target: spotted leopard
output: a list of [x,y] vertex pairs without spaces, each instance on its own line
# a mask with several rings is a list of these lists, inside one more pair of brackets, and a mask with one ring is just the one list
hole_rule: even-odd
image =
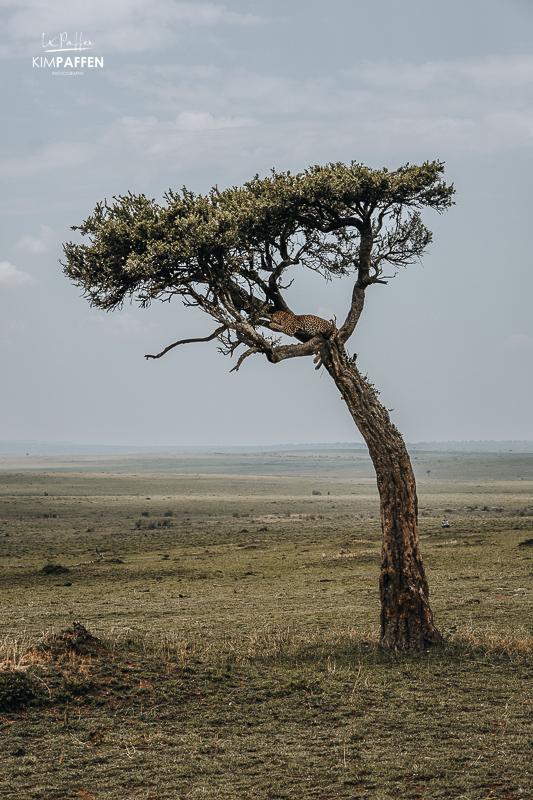
[[321,334],[330,336],[337,330],[334,323],[313,315],[295,315],[289,312],[279,310],[272,313],[270,317],[270,327],[272,330],[279,331],[291,336],[294,336],[299,333],[314,336]]

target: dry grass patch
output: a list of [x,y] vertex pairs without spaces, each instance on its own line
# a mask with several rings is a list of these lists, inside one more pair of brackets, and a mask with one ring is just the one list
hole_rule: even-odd
[[[264,628],[215,640],[198,635],[185,641],[178,633],[162,637],[121,634],[104,641],[92,658],[70,646],[79,633],[73,626],[60,634],[51,634],[29,650],[26,673],[34,693],[21,707],[3,710],[4,761],[0,771],[0,785],[5,798],[77,798],[83,791],[105,799],[128,795],[146,798],[239,797],[322,798],[429,798],[437,800],[464,795],[473,800],[494,796],[516,800],[526,797],[532,729],[530,698],[525,688],[533,673],[532,640],[456,632],[444,646],[423,654],[383,653],[378,649],[376,630],[334,629],[329,632]],[[47,653],[48,660],[34,661],[32,652]],[[60,646],[53,658],[50,641]]]

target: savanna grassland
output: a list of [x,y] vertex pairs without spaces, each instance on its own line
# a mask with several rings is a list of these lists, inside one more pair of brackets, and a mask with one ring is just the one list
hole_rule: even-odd
[[158,800],[165,798],[456,798],[516,800],[533,797],[533,454],[413,454],[420,504],[420,539],[436,622],[447,642],[425,653],[385,653],[378,650],[380,529],[378,498],[369,457],[356,450],[256,454],[0,459],[0,796],[52,800],[83,798]]

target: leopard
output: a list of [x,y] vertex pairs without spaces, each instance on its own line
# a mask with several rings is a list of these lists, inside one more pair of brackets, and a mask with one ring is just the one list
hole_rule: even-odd
[[335,323],[313,315],[296,315],[290,312],[279,310],[272,312],[270,318],[270,329],[282,332],[290,336],[294,336],[299,333],[309,335],[314,337],[320,334],[329,337],[338,331],[337,330]]

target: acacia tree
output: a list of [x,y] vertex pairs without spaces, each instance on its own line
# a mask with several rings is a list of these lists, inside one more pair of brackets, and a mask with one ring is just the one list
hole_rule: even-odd
[[[300,174],[278,173],[223,191],[213,188],[208,195],[196,195],[186,189],[165,194],[163,205],[131,193],[97,205],[92,216],[74,229],[89,237],[90,244],[66,243],[64,273],[81,288],[91,304],[107,310],[119,308],[127,298],[147,307],[153,300],[169,301],[178,295],[186,306],[199,307],[217,323],[215,330],[205,338],[183,339],[146,358],[159,358],[178,345],[217,339],[221,353],[237,357],[234,371],[252,354],[263,354],[272,365],[291,358],[310,356],[330,374],[368,447],[377,476],[383,533],[380,583],[382,648],[419,649],[442,642],[429,605],[429,591],[418,543],[416,485],[411,463],[402,437],[379,400],[375,388],[357,369],[356,355],[349,355],[345,347],[359,322],[368,288],[386,283],[397,271],[421,258],[431,240],[431,233],[421,221],[420,209],[427,207],[441,212],[452,204],[453,188],[442,181],[443,163],[429,161],[420,166],[406,165],[394,171],[374,170],[354,162],[348,166],[338,163],[312,167]],[[315,318],[293,317],[286,295],[296,266],[308,268],[328,279],[339,276],[352,276],[349,311],[340,327]],[[291,332],[297,343],[283,344],[271,331]],[[276,318],[295,323],[285,329]]]

